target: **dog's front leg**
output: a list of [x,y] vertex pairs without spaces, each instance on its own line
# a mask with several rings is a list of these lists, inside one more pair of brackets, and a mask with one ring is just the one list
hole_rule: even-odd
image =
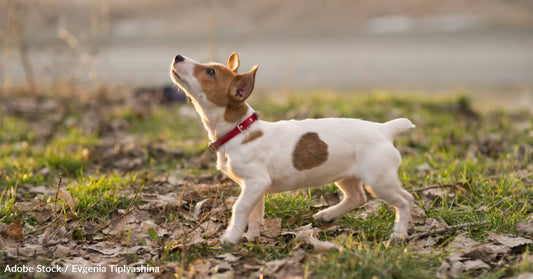
[[257,203],[248,218],[248,227],[247,231],[244,236],[249,242],[253,241],[259,237],[260,235],[260,230],[263,223],[264,209],[264,194]]
[[[248,222],[248,217],[257,204],[262,198],[270,185],[270,179],[266,178],[256,178],[252,179],[244,179],[241,185],[242,190],[239,197],[233,207],[231,220],[225,233],[220,237],[220,242],[224,244],[234,244],[238,243]],[[252,224],[252,227],[256,226],[258,224]]]

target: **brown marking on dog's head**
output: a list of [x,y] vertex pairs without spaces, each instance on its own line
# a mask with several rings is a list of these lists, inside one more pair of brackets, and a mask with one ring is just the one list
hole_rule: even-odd
[[313,132],[308,132],[300,137],[298,141],[292,154],[293,164],[296,169],[302,171],[300,170],[310,169],[316,167],[320,165],[326,161],[328,157],[328,145],[323,141],[319,137],[317,133]]
[[228,67],[218,64],[197,64],[194,69],[194,75],[200,84],[208,100],[218,106],[226,108],[224,119],[229,122],[234,122],[238,121],[248,113],[248,107],[244,102],[250,95],[254,88],[255,80],[255,76],[258,66],[254,66],[249,72],[242,74],[238,74],[237,71],[240,64],[237,53],[232,53],[228,59]]
[[255,140],[262,136],[263,136],[263,132],[260,130],[255,130],[251,132],[250,132],[245,135],[245,137],[241,143],[244,144]]

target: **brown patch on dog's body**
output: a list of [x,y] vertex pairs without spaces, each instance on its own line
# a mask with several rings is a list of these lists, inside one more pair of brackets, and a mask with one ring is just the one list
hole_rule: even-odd
[[313,132],[309,132],[301,136],[296,145],[294,150],[292,154],[293,164],[296,169],[301,171],[302,170],[310,169],[319,166],[327,160],[328,156],[328,145],[323,141],[319,137],[317,133]]
[[263,132],[260,130],[255,130],[245,135],[245,137],[242,142],[242,144],[246,144],[247,143],[255,140],[262,136],[263,136]]
[[[208,100],[218,106],[227,108],[224,114],[224,120],[231,123],[240,121],[247,115],[249,109],[245,102],[246,96],[241,100],[235,98],[235,96],[242,79],[248,74],[240,75],[224,66],[217,64],[198,64],[194,69],[194,75],[200,84]],[[215,76],[211,76],[207,74],[207,69],[211,68],[215,70]],[[253,69],[253,78],[255,77],[255,69]],[[250,90],[253,90],[253,83]]]

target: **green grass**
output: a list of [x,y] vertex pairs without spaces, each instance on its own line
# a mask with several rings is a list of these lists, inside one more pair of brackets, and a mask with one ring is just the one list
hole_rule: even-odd
[[431,257],[411,251],[406,246],[390,244],[389,242],[384,243],[376,242],[368,242],[367,240],[353,237],[344,237],[338,240],[338,244],[342,245],[345,249],[341,252],[330,252],[323,254],[312,260],[312,274],[317,278],[427,278],[434,278],[435,274],[435,269],[440,263],[436,257]]
[[126,209],[132,201],[131,192],[135,191],[135,187],[139,187],[136,182],[137,178],[137,174],[130,174],[123,176],[116,173],[99,176],[88,176],[82,177],[79,181],[75,181],[67,188],[78,203],[75,212],[78,213],[80,218],[87,219],[106,219],[109,213],[121,209]]
[[[375,121],[385,121],[398,117],[408,117],[416,124],[416,129],[398,136],[395,143],[402,153],[402,163],[399,174],[405,189],[411,190],[430,185],[460,185],[452,197],[444,196],[430,204],[421,204],[428,217],[442,218],[449,226],[471,222],[487,222],[474,228],[459,231],[478,241],[485,241],[487,231],[509,234],[517,234],[515,226],[533,214],[532,136],[533,120],[531,113],[523,111],[472,111],[469,99],[463,96],[440,98],[389,95],[382,93],[363,95],[341,95],[328,92],[306,93],[279,98],[252,99],[251,105],[261,113],[263,119],[272,121],[291,118],[340,117],[352,117]],[[144,184],[148,191],[155,191],[169,173],[193,180],[217,174],[213,169],[202,169],[194,161],[207,150],[207,136],[197,117],[182,116],[178,111],[189,105],[160,106],[149,114],[138,116],[127,105],[103,114],[105,120],[122,119],[128,123],[126,133],[136,138],[144,148],[153,142],[163,142],[172,149],[183,152],[183,157],[178,159],[161,157],[144,152],[141,156],[146,159],[140,168],[132,170],[102,168],[94,163],[90,153],[92,148],[109,140],[102,136],[99,129],[88,131],[60,122],[56,132],[49,138],[38,138],[35,129],[35,120],[16,116],[0,116],[0,221],[8,223],[16,219],[31,220],[32,216],[16,210],[16,202],[32,200],[31,196],[20,194],[20,185],[55,187],[59,174],[63,174],[63,185],[77,202],[69,218],[100,224],[109,220],[109,212],[139,206],[133,195]],[[304,262],[313,278],[434,278],[441,260],[448,253],[436,247],[433,253],[427,254],[414,251],[409,244],[388,243],[388,236],[391,232],[394,214],[389,204],[381,204],[379,209],[368,214],[367,218],[359,218],[362,209],[358,209],[334,222],[341,233],[320,234],[320,238],[334,242],[344,248],[341,252],[330,252],[308,257]],[[292,237],[279,237],[277,245],[264,245],[256,243],[243,243],[231,248],[222,248],[216,245],[202,244],[189,246],[186,251],[162,249],[161,262],[181,262],[185,270],[190,262],[229,252],[243,256],[243,262],[267,261],[289,257],[295,248],[302,244]],[[319,209],[312,206],[319,204],[319,195],[338,191],[332,184],[319,190],[297,191],[266,196],[265,218],[282,218],[282,230],[291,230],[310,223],[319,226],[312,217]],[[533,266],[525,260],[520,260],[503,269],[486,271],[480,275],[485,278],[494,278],[526,271],[533,271]],[[168,219],[190,222],[194,202],[173,210],[174,217]],[[200,191],[188,198],[191,202],[214,197],[214,191],[206,193]],[[223,187],[220,196],[226,198],[235,194],[237,186]],[[481,274],[463,274],[465,278],[477,276]],[[172,186],[179,193],[183,186]],[[215,160],[213,155],[207,154],[209,160]],[[418,202],[423,197],[415,195]],[[169,209],[158,214],[168,214]],[[525,255],[531,254],[526,248]],[[54,200],[43,201],[50,204]]]

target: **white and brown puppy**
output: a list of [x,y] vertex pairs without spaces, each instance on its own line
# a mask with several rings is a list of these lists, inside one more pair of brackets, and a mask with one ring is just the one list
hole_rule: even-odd
[[233,207],[232,216],[227,229],[220,239],[222,243],[238,243],[248,225],[245,237],[251,240],[259,236],[263,219],[265,194],[323,185],[333,182],[344,192],[344,199],[338,204],[317,213],[314,218],[323,221],[330,221],[364,204],[366,200],[362,182],[369,185],[377,197],[392,204],[396,210],[396,218],[392,238],[404,239],[407,235],[407,227],[413,197],[402,188],[397,173],[401,160],[400,154],[393,145],[394,135],[415,127],[408,119],[402,118],[383,123],[377,123],[355,119],[337,118],[312,119],[271,122],[257,120],[257,113],[245,102],[254,88],[256,65],[248,73],[238,74],[239,58],[235,52],[229,56],[227,67],[217,63],[202,64],[178,54],[172,62],[170,73],[173,80],[190,98],[203,123],[211,142],[210,147],[217,152],[217,167],[241,186],[241,193]]

